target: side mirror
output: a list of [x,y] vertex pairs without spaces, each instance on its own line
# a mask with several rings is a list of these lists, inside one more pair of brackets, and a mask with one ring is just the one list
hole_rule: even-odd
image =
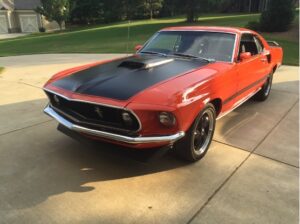
[[136,45],[134,49],[136,50],[134,51],[138,51],[144,46],[140,45]]
[[243,61],[248,59],[251,58],[251,53],[249,52],[244,52],[240,54],[240,60]]

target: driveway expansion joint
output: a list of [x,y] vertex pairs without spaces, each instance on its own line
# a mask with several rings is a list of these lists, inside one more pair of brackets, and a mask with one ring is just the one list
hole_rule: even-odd
[[224,181],[214,192],[206,201],[194,215],[188,220],[187,224],[193,223],[192,222],[202,211],[206,206],[214,197],[223,187],[231,178],[239,169],[248,159],[252,154],[252,152],[247,152],[249,153],[245,159],[236,167],[233,171]]
[[285,119],[292,109],[296,106],[299,101],[299,99],[297,99],[294,103],[288,110],[280,119],[273,127],[263,138],[254,148],[251,152],[254,152],[266,139],[275,129],[277,127],[278,127],[281,122]]
[[[224,181],[214,192],[206,201],[194,215],[188,220],[187,224],[190,224],[203,210],[206,206],[214,197],[225,185],[231,178],[242,166],[250,157],[253,154],[257,155],[254,153],[255,151],[265,140],[273,131],[282,121],[295,106],[297,105],[298,101],[298,99],[291,107],[282,117],[274,126],[264,137],[257,145],[252,151],[250,151],[246,158],[241,162],[239,166],[236,167],[236,168]],[[243,149],[233,146],[232,147],[243,150]],[[294,167],[293,165],[287,164],[285,165],[290,165],[290,166]]]
[[[273,158],[271,158],[267,156],[263,155],[253,152],[253,154],[258,156],[261,157],[277,162],[282,164],[286,165],[296,168],[300,169],[299,168],[299,166],[295,166],[295,165],[284,162]],[[228,146],[232,147],[236,149],[238,149],[249,153],[251,152],[243,148],[230,144],[217,140],[212,140],[215,142]]]
[[27,83],[19,81],[19,82],[16,83],[21,84],[22,84],[32,87],[39,89],[43,89],[41,87],[37,86]]
[[53,119],[49,119],[49,120],[41,122],[28,126],[17,129],[3,133],[0,134],[0,137],[5,136],[5,135],[13,133],[18,131],[22,131],[22,130],[37,126],[53,121]]

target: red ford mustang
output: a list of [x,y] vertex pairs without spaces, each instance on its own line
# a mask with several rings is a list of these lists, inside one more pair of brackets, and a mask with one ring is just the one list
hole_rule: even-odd
[[206,153],[212,140],[215,127],[216,119],[225,115],[240,105],[251,97],[260,101],[266,100],[270,92],[273,74],[282,62],[282,50],[276,42],[268,42],[260,35],[250,30],[239,28],[215,27],[198,27],[175,27],[163,29],[158,32],[143,46],[137,46],[137,53],[131,56],[87,65],[70,69],[54,75],[45,85],[44,89],[50,101],[49,105],[44,109],[45,113],[56,119],[64,127],[92,139],[102,140],[135,148],[150,148],[166,146],[174,147],[177,153],[187,160],[194,161],[201,159]]

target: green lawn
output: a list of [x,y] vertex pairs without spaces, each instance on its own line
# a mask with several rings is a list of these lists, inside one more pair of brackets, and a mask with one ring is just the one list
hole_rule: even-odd
[[4,71],[4,67],[0,67],[0,74]]
[[[47,34],[34,34],[29,36],[8,40],[4,40],[0,41],[0,56],[19,55],[25,54],[48,53],[125,53],[127,48],[127,29],[128,24],[125,22],[112,24],[93,26],[95,27],[75,28],[66,32]],[[164,27],[171,26],[191,25],[185,22],[184,17],[180,18],[173,18],[135,21],[131,23],[130,27],[131,33],[129,43],[129,49],[132,53],[135,45],[144,43],[146,40],[158,30]],[[242,27],[246,25],[248,21],[257,20],[260,16],[257,14],[248,14],[244,15],[238,14],[218,14],[212,15],[203,15],[197,24],[192,24],[192,25],[223,26],[233,26]],[[266,38],[277,41],[284,47],[285,54],[284,63],[289,64],[298,65],[298,50],[299,42],[288,40],[282,37],[278,38],[268,34]]]

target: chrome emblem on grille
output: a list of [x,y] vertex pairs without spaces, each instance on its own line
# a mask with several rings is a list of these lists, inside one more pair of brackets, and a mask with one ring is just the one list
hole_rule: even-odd
[[60,100],[57,95],[54,95],[53,97],[55,102],[58,104],[60,103]]
[[94,110],[101,119],[103,119],[103,112],[99,107],[95,107],[95,110]]

